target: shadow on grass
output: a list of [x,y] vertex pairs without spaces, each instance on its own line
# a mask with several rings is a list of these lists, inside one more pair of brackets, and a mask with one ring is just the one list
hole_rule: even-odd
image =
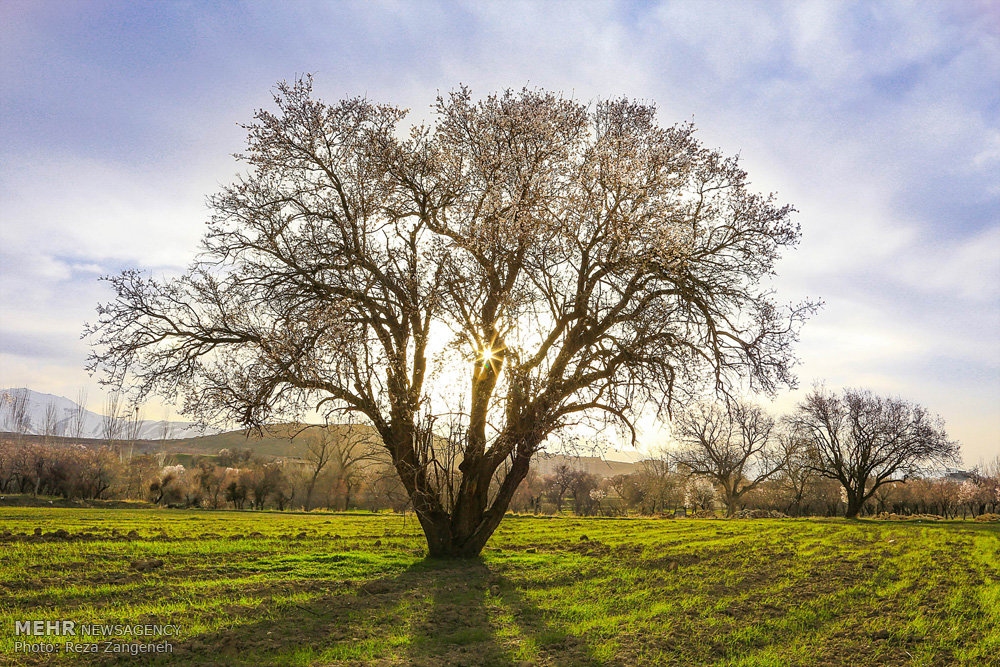
[[[183,624],[172,654],[155,657],[163,664],[257,665],[262,664],[342,664],[475,665],[550,664],[544,653],[566,656],[568,650],[575,655],[574,664],[590,663],[585,641],[549,628],[544,612],[531,605],[510,581],[495,573],[482,560],[465,560],[421,560],[399,573],[363,582],[311,581],[277,581],[254,592],[263,601],[255,608],[240,607],[221,614],[218,630],[195,635],[184,634]],[[298,595],[294,602],[278,599],[291,594]]]

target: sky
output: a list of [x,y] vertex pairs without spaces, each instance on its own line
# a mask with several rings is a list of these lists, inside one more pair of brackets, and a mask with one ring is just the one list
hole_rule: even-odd
[[4,0],[0,13],[0,386],[22,386],[73,398],[80,387],[98,388],[83,368],[88,349],[80,330],[111,293],[97,278],[130,266],[167,274],[181,270],[193,257],[208,215],[204,200],[241,170],[230,155],[244,146],[243,124],[269,100],[275,82],[313,72],[317,95],[329,101],[357,95],[410,108],[415,119],[427,118],[435,95],[466,83],[478,94],[536,85],[587,101],[624,95],[657,104],[661,124],[693,121],[704,144],[740,157],[756,188],[795,205],[804,240],[780,262],[774,288],[785,302],[819,297],[826,305],[804,328],[798,349],[800,389],[780,393],[770,407],[787,412],[816,381],[834,389],[854,385],[919,402],[944,418],[968,465],[1000,454],[1000,4],[987,2],[574,2],[479,3],[189,2],[138,3]]

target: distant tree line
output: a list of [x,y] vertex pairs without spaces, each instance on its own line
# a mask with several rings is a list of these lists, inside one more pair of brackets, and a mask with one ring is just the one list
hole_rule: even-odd
[[[90,500],[140,500],[164,506],[246,510],[354,509],[403,511],[409,508],[407,496],[387,464],[374,460],[346,462],[335,452],[316,474],[317,459],[263,459],[247,449],[224,449],[214,456],[193,457],[188,466],[173,462],[168,455],[141,455],[123,459],[119,451],[109,446],[59,445],[8,441],[0,442],[0,494],[28,494]],[[659,515],[725,509],[726,487],[687,470],[667,451],[638,463],[636,472],[603,477],[562,462],[547,476],[531,470],[512,500],[511,512],[540,514],[571,513],[582,516]],[[929,477],[882,485],[866,502],[861,513],[934,514],[947,518],[968,517],[1000,512],[1000,458],[972,470],[965,478]],[[794,468],[777,473],[740,496],[734,510],[771,510],[794,516],[832,516],[844,514],[848,502],[839,482]]]
[[[838,395],[817,387],[791,414],[776,420],[759,407],[741,401],[695,403],[674,418],[674,436],[680,448],[660,451],[639,463],[634,473],[603,477],[561,462],[546,476],[531,468],[511,499],[510,510],[521,513],[573,513],[581,516],[662,515],[678,512],[724,512],[730,516],[744,510],[761,510],[795,516],[817,515],[932,514],[950,518],[1000,512],[1000,458],[961,475],[934,477],[927,474],[935,467],[955,460],[957,445],[946,437],[941,421],[916,404],[850,389]],[[30,443],[16,436],[0,444],[0,492],[88,499],[130,499],[170,506],[244,510],[279,509],[409,509],[410,499],[373,431],[353,424],[306,430],[301,435],[302,457],[262,458],[249,449],[224,449],[212,456],[156,454],[134,455],[134,432],[109,433],[103,446]],[[458,451],[438,473],[445,488],[450,474],[457,483]],[[502,481],[502,469],[492,482],[490,494],[497,493]],[[442,447],[455,438],[445,433],[434,446]],[[16,405],[7,409],[12,417],[20,413]]]
[[673,418],[673,435],[680,447],[661,451],[637,464],[637,472],[602,477],[562,462],[546,476],[531,470],[510,503],[513,512],[548,513],[571,512],[581,516],[672,515],[678,512],[733,516],[746,510],[797,516],[935,515],[951,519],[1000,513],[1000,456],[969,471],[948,471],[947,465],[958,463],[958,444],[947,437],[942,420],[921,406],[899,398],[879,396],[867,390],[849,389],[838,394],[817,386],[791,414],[776,419],[761,408],[740,400],[696,402]]
[[[570,511],[581,516],[672,515],[680,510],[686,513],[725,512],[725,490],[704,477],[692,474],[676,465],[669,457],[641,461],[636,472],[604,477],[562,463],[549,475],[529,474],[512,502],[512,512],[551,514]],[[1000,463],[999,459],[957,476],[927,477],[882,485],[865,503],[858,515],[889,513],[904,515],[929,514],[949,518],[971,518],[987,513],[1000,513]],[[744,510],[764,510],[794,516],[843,516],[849,504],[839,482],[814,475],[808,476],[805,483],[793,473],[782,471],[741,496],[734,508],[734,514]]]
[[681,447],[642,462],[638,472],[605,479],[561,465],[550,475],[529,477],[519,490],[511,506],[520,511],[562,511],[567,508],[579,514],[661,514],[680,510],[725,511],[729,517],[743,510],[763,510],[791,515],[844,515],[850,517],[874,513],[935,514],[950,518],[996,512],[1000,501],[1000,458],[965,474],[934,478],[930,472],[957,461],[958,445],[947,437],[942,420],[919,405],[898,398],[878,396],[869,391],[849,389],[837,394],[818,386],[791,414],[777,420],[759,407],[740,401],[694,403],[673,420],[674,436]]
[[302,509],[321,508],[331,510],[356,509],[390,509],[401,511],[407,507],[407,497],[388,465],[375,459],[362,465],[355,461],[333,460],[317,468],[315,462],[308,460],[257,457],[250,449],[224,449],[214,456],[185,456],[187,465],[176,462],[178,457],[164,454],[129,455],[118,446],[58,445],[8,440],[0,442],[0,494],[26,494],[88,500],[127,500],[146,501],[165,506],[217,509]]

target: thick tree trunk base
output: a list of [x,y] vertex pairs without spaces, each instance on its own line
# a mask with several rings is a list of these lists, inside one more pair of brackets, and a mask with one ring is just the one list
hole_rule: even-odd
[[[417,515],[426,538],[428,549],[428,558],[441,559],[475,559],[479,557],[486,544],[501,523],[515,491],[527,473],[529,460],[526,456],[517,458],[488,509],[487,484],[478,487],[473,483],[467,484],[463,482],[451,513],[436,509],[423,513],[417,508]],[[413,502],[415,508],[426,507],[426,503]]]
[[862,511],[862,506],[858,505],[849,504],[845,512],[845,518],[852,519],[857,519]]
[[496,528],[489,521],[489,525],[482,524],[462,535],[453,534],[453,527],[448,517],[438,519],[438,521],[421,521],[428,548],[428,558],[435,559],[475,559],[479,557],[486,543]]

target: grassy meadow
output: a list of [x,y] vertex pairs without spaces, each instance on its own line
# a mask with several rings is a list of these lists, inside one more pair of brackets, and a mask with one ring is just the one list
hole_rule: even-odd
[[[1000,665],[1000,525],[969,522],[890,522],[827,520],[670,520],[507,517],[480,560],[473,562],[424,561],[423,541],[414,518],[383,514],[311,514],[135,509],[74,509],[15,507],[0,509],[0,664],[126,663],[122,655],[44,655],[14,652],[16,620],[70,619],[80,623],[178,624],[179,636],[141,640],[172,642],[173,653],[132,658],[134,664],[614,665],[663,664],[702,665]],[[65,637],[28,639],[61,643]]]

